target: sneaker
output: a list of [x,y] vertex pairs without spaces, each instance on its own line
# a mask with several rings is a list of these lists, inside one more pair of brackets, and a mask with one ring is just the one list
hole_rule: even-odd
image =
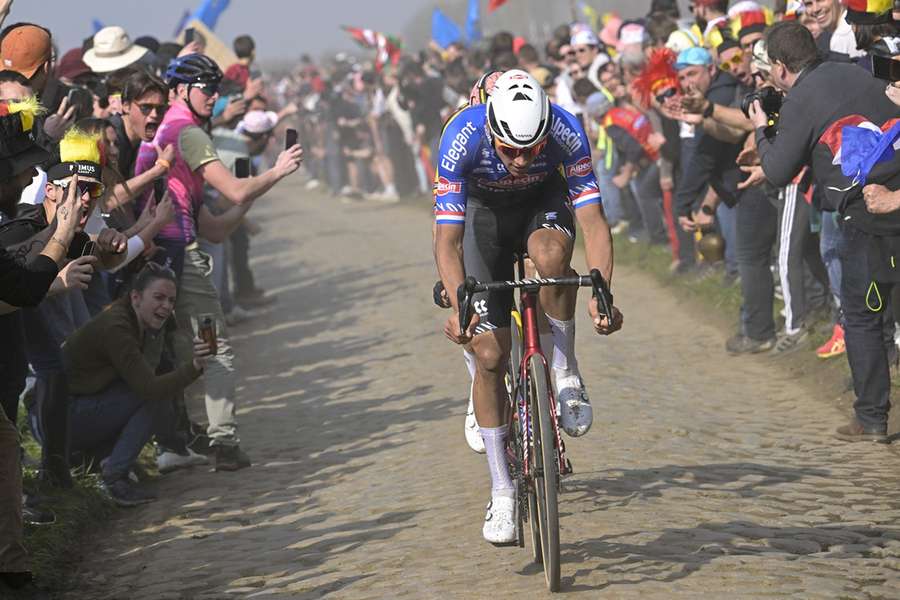
[[118,506],[123,507],[132,507],[152,502],[156,500],[156,496],[142,490],[131,482],[126,478],[122,478],[111,482],[105,481],[101,481],[100,488],[103,494]]
[[235,471],[252,466],[248,456],[236,445],[224,445],[220,444],[214,446],[215,471]]
[[554,369],[554,374],[558,411],[560,418],[560,425],[569,436],[576,437],[584,435],[591,427],[593,418],[592,409],[586,390],[580,375],[576,373],[558,372]]
[[839,439],[849,442],[886,442],[887,438],[886,431],[878,430],[866,430],[862,424],[858,420],[854,418],[850,423],[837,429],[834,435]]
[[252,318],[253,314],[238,304],[234,304],[232,310],[225,314],[225,321],[228,326],[233,326],[246,321]]
[[612,226],[610,230],[611,234],[616,235],[620,235],[624,233],[628,230],[629,226],[629,222],[626,220],[619,220],[616,224]]
[[44,510],[39,507],[34,505],[24,504],[22,508],[22,514],[23,520],[26,525],[35,526],[48,525],[56,522],[56,517],[54,513],[48,510]]
[[807,339],[809,334],[807,329],[801,329],[793,334],[784,334],[778,338],[772,351],[773,354],[784,354],[792,352],[798,349]]
[[820,358],[825,359],[840,355],[846,352],[846,347],[844,337],[844,330],[840,324],[835,324],[833,330],[831,338],[816,350],[816,355]]
[[187,448],[186,454],[181,454],[171,451],[164,451],[157,456],[157,468],[160,473],[168,473],[180,469],[188,468],[194,466],[208,464],[208,459],[204,456],[196,453]]
[[514,544],[517,540],[515,512],[515,497],[494,496],[487,507],[483,528],[483,537],[489,542],[496,545]]
[[244,309],[265,307],[277,302],[277,295],[270,295],[261,290],[253,290],[253,292],[245,294],[235,295],[234,299],[235,301],[236,307],[239,306]]
[[320,186],[320,184],[319,180],[315,179],[311,179],[305,183],[305,189],[309,191],[314,190]]
[[776,339],[775,337],[765,340],[756,340],[739,333],[728,339],[726,343],[726,351],[733,355],[762,353],[770,351],[775,347]]
[[475,417],[472,390],[474,385],[474,381],[470,389],[470,393],[466,416],[464,429],[466,441],[471,449],[475,452],[481,454],[485,453],[484,441],[482,437]]

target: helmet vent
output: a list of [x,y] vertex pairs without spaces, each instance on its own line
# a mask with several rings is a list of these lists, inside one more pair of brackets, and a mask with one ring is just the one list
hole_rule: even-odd
[[519,100],[531,101],[531,98],[525,94],[521,92],[517,92],[515,96],[513,97],[513,101],[521,101]]

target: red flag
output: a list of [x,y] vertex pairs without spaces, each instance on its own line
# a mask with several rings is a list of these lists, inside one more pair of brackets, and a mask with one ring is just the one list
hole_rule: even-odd
[[363,47],[374,49],[376,52],[375,69],[380,72],[385,64],[389,62],[394,65],[398,63],[402,52],[400,46],[399,40],[376,31],[369,29],[363,29],[346,26],[341,27],[353,36],[356,41]]
[[492,12],[504,4],[505,4],[506,0],[489,0],[488,9],[487,9],[489,13]]

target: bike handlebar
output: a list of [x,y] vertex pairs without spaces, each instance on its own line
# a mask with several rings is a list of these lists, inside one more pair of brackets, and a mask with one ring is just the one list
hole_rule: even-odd
[[493,282],[478,282],[473,276],[468,276],[460,286],[457,291],[460,319],[460,334],[465,335],[473,317],[471,309],[472,299],[475,293],[495,291],[505,291],[522,288],[526,288],[530,291],[535,291],[541,287],[550,286],[564,286],[593,287],[592,297],[596,299],[598,304],[598,311],[601,317],[611,318],[613,302],[613,296],[606,281],[598,269],[592,269],[589,276],[573,276],[558,278],[533,278],[513,281]]

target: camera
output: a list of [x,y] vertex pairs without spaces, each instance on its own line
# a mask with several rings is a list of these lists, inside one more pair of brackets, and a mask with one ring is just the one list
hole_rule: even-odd
[[750,107],[754,101],[758,100],[771,125],[777,122],[778,116],[782,105],[783,97],[779,91],[772,87],[765,87],[746,94],[741,103],[741,111],[749,118]]

